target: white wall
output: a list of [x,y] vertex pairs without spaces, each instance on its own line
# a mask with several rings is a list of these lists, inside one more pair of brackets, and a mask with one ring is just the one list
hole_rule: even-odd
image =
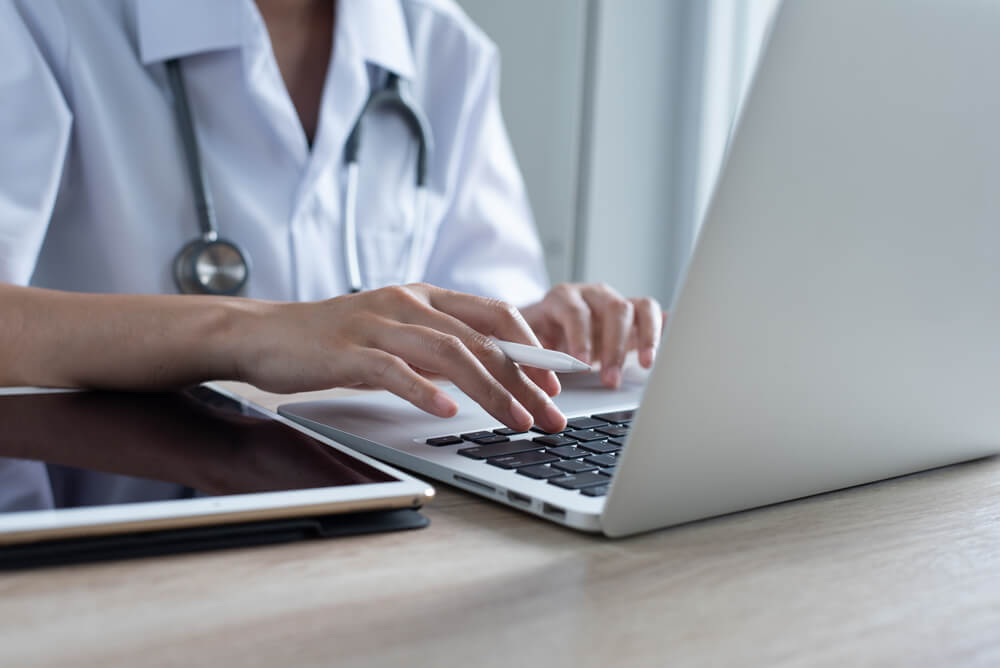
[[667,302],[674,265],[670,256],[674,235],[672,207],[677,118],[673,101],[681,55],[678,28],[682,22],[684,4],[661,0],[608,0],[596,3],[593,48],[595,52],[591,74],[592,95],[584,160],[587,167],[581,187],[581,235],[577,245],[579,277],[584,280],[607,282],[626,295],[651,294]]
[[702,6],[705,37],[700,47],[701,59],[700,67],[689,74],[700,83],[683,92],[690,95],[690,102],[697,105],[698,114],[688,129],[697,139],[694,153],[686,157],[695,180],[685,214],[692,217],[693,230],[699,225],[706,209],[730,135],[732,124],[752,78],[762,44],[779,0],[705,0]]
[[502,102],[512,140],[524,174],[553,280],[605,281],[627,294],[651,294],[669,303],[690,252],[705,204],[713,186],[734,114],[743,93],[776,0],[458,0],[500,47],[503,60]]
[[459,0],[460,4],[500,47],[502,60],[501,96],[505,118],[522,171],[545,250],[550,277],[555,283],[571,277],[577,207],[584,74],[587,0]]

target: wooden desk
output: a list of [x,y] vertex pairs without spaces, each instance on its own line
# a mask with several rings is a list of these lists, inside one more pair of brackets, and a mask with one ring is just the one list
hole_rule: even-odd
[[[616,541],[579,534],[441,485],[438,498],[425,510],[433,525],[419,531],[0,575],[0,666],[39,665],[282,665],[450,666],[731,665],[1000,665],[1000,459],[987,460]],[[251,396],[271,408],[288,398]]]

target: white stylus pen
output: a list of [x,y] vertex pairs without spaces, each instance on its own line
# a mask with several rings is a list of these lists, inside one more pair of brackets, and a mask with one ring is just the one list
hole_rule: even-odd
[[565,373],[583,372],[591,371],[591,366],[565,353],[502,340],[495,341],[507,357],[516,363],[531,367]]

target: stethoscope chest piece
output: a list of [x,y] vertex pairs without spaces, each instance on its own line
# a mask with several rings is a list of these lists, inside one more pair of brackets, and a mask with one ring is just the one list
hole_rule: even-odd
[[237,244],[219,237],[213,202],[203,170],[198,142],[184,84],[179,60],[172,59],[167,62],[168,81],[175,99],[174,108],[178,123],[192,188],[194,194],[201,236],[187,243],[174,258],[174,276],[178,289],[184,294],[235,295],[246,285],[250,270],[249,257]]
[[244,286],[249,275],[249,264],[246,254],[234,243],[224,239],[200,237],[186,244],[177,254],[174,263],[174,277],[180,292],[188,294],[229,295],[238,294]]

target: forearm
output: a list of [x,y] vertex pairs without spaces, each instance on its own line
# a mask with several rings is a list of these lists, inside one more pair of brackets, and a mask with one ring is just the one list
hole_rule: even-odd
[[24,385],[132,389],[151,389],[177,387],[210,379],[239,379],[239,364],[233,351],[241,319],[254,311],[255,303],[249,300],[191,296],[82,294],[0,284],[0,386]]

